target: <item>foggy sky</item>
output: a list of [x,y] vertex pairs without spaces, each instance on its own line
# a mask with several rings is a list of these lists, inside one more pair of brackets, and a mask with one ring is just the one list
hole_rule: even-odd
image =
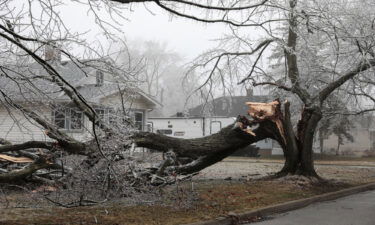
[[[191,20],[178,17],[171,18],[169,14],[153,4],[147,4],[147,10],[143,4],[135,4],[130,9],[124,9],[122,15],[129,20],[117,19],[121,23],[115,25],[121,29],[122,33],[118,33],[119,36],[125,36],[127,40],[137,40],[166,42],[169,50],[173,50],[185,57],[185,60],[190,60],[197,56],[204,51],[215,46],[213,39],[218,38],[224,33],[226,26],[222,24],[207,24],[196,22]],[[108,40],[97,34],[102,32],[94,22],[94,18],[91,12],[89,12],[87,7],[77,6],[76,3],[70,3],[61,9],[61,15],[68,27],[78,31],[89,31],[85,36],[89,42],[97,40],[106,47]],[[103,11],[103,18],[108,18],[106,13]],[[151,14],[148,10],[152,11]]]

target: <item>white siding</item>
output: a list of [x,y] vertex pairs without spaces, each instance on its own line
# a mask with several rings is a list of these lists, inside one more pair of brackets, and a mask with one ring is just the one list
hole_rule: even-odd
[[[9,112],[5,107],[0,105],[0,137],[15,143],[21,143],[26,141],[35,140],[45,141],[50,140],[41,126],[34,121],[27,119],[19,110],[13,109]],[[65,131],[65,133],[77,140],[87,140],[92,138],[92,122],[84,115],[84,129],[77,131]],[[142,111],[144,116],[144,126],[146,123],[149,110],[153,108],[144,97],[138,95],[132,102],[127,104],[126,106],[136,110]],[[31,109],[35,111],[39,115],[50,121],[52,120],[52,112],[50,108],[42,105],[34,105],[29,107]],[[114,95],[104,98],[100,102],[101,104],[115,108],[121,108],[121,101],[119,95]]]
[[[9,112],[4,106],[0,106],[0,137],[10,141],[14,143],[21,143],[25,141],[34,140],[49,140],[49,139],[44,132],[40,125],[33,121],[28,119],[19,111],[15,109],[11,109]],[[42,107],[38,107],[38,114],[45,117],[47,119],[51,119],[51,112],[46,108]]]

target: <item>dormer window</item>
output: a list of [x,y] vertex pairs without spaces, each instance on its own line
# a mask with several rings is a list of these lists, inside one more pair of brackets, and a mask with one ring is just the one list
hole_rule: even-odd
[[96,86],[102,86],[104,81],[104,75],[102,71],[98,70],[96,72]]

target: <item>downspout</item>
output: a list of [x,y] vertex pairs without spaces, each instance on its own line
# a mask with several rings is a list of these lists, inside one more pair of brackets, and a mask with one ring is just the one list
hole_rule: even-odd
[[202,131],[204,137],[205,135],[205,126],[206,126],[205,122],[205,118],[203,115],[202,119],[203,119],[202,129],[203,133]]

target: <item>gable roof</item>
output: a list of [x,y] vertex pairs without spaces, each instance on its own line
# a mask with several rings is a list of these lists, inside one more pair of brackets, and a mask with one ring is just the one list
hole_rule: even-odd
[[[70,101],[69,97],[64,94],[58,86],[42,78],[50,78],[46,73],[42,66],[36,63],[33,63],[26,66],[9,68],[5,71],[6,75],[0,75],[0,88],[14,101],[23,102],[27,101],[32,102],[59,101]],[[75,88],[88,102],[95,103],[99,103],[100,99],[119,92],[120,90],[130,94],[137,94],[152,106],[160,106],[160,103],[136,87],[124,84],[121,84],[114,82],[105,83],[98,87],[93,80],[95,81],[96,71],[103,68],[105,66],[100,64],[94,65],[95,61],[91,60],[86,64],[81,64],[71,61],[63,61],[60,63],[54,63],[53,66],[61,76]]]
[[252,95],[250,96],[223,96],[215,99],[206,103],[207,104],[202,104],[188,110],[190,116],[213,116],[234,117],[246,114],[248,107],[244,102],[268,102],[272,98],[264,95],[260,96],[256,96]]

